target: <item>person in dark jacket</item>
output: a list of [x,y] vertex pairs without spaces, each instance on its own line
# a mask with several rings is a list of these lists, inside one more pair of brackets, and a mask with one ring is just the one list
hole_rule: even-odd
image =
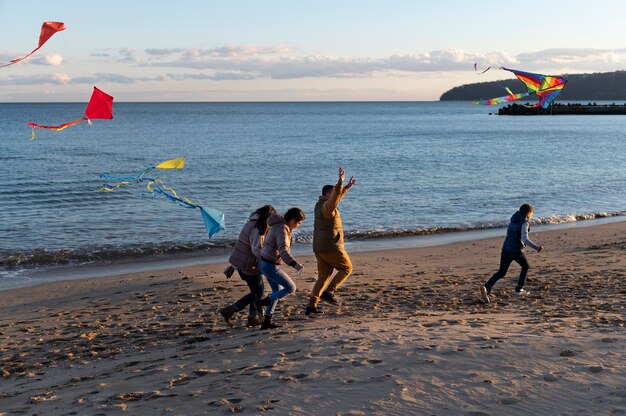
[[269,204],[258,209],[250,215],[239,236],[229,260],[229,268],[236,269],[241,277],[248,285],[250,292],[233,304],[220,309],[220,313],[228,325],[232,327],[231,319],[234,314],[242,310],[249,305],[248,326],[257,326],[262,324],[262,310],[258,309],[258,303],[264,296],[264,285],[261,273],[258,267],[258,262],[266,233],[268,229],[268,219],[271,215],[276,213],[275,209]]
[[521,267],[521,271],[514,294],[522,296],[530,293],[523,288],[529,267],[528,261],[523,252],[524,246],[529,246],[537,252],[541,252],[544,247],[536,244],[531,241],[528,236],[529,230],[529,222],[535,209],[529,204],[523,204],[517,212],[512,216],[502,248],[499,270],[480,288],[481,298],[486,303],[490,302],[490,294],[492,288],[498,280],[505,276],[511,263],[515,260]]

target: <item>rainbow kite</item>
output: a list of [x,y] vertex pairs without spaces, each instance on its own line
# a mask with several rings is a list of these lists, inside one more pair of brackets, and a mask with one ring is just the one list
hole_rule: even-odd
[[179,196],[173,188],[166,186],[160,179],[145,177],[147,173],[155,169],[168,170],[179,170],[184,168],[185,158],[177,158],[175,159],[167,160],[157,165],[146,168],[137,177],[117,177],[106,174],[101,174],[99,178],[110,179],[118,182],[114,185],[105,184],[97,190],[100,192],[106,191],[111,192],[125,185],[129,185],[138,184],[147,181],[147,189],[153,194],[158,194],[162,196],[184,208],[200,209],[205,229],[210,238],[220,231],[225,230],[224,214],[216,209],[209,208],[205,208],[191,201],[187,198]]
[[79,118],[74,121],[52,126],[50,125],[39,125],[32,122],[28,122],[27,125],[31,126],[32,130],[31,140],[35,139],[35,129],[46,129],[58,131],[62,131],[68,127],[75,125],[83,121],[87,121],[91,125],[91,119],[112,119],[113,117],[112,113],[113,97],[94,86],[94,89],[85,111],[85,116]]
[[[530,95],[535,94],[539,97],[539,102],[531,107],[538,107],[547,108],[563,90],[567,82],[565,78],[532,73],[501,67],[490,67],[479,73],[482,74],[493,68],[512,72],[516,77],[526,85],[527,92],[523,93],[514,94],[507,88],[509,95],[481,101],[473,101],[472,104],[481,105],[490,105],[499,104],[505,102],[514,101]],[[474,65],[476,71],[477,64]]]
[[33,51],[26,55],[22,57],[18,58],[12,60],[8,63],[0,66],[0,68],[12,65],[17,63],[29,57],[43,46],[46,41],[50,39],[56,32],[62,31],[66,29],[64,22],[43,22],[41,30],[38,45]]

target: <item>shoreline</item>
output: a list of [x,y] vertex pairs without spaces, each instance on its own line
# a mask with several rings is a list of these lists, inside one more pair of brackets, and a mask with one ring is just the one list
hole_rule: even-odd
[[[192,253],[155,256],[133,259],[125,259],[119,262],[72,265],[66,265],[20,270],[0,280],[0,291],[30,287],[60,281],[100,278],[133,273],[175,269],[196,266],[226,263],[233,248],[216,248],[214,253]],[[401,237],[366,239],[346,242],[346,250],[350,253],[355,253],[429,247],[476,241],[498,237],[504,237],[505,228],[478,229]],[[626,216],[613,216],[554,224],[541,224],[532,226],[532,233],[539,233],[548,231],[582,227],[594,227],[599,225],[626,222]],[[314,256],[310,244],[293,244],[292,249],[295,254],[301,256]]]
[[273,320],[284,326],[270,332],[246,327],[247,312],[235,315],[232,328],[226,325],[218,311],[247,292],[246,284],[237,277],[225,279],[222,264],[204,264],[175,269],[136,272],[108,277],[55,282],[32,287],[0,291],[0,366],[2,411],[11,414],[144,414],[242,414],[431,415],[626,414],[626,255],[626,221],[587,227],[580,226],[530,232],[532,240],[547,247],[542,253],[527,252],[531,266],[526,286],[531,293],[523,299],[512,294],[520,268],[513,264],[508,275],[493,288],[493,301],[486,305],[479,300],[478,288],[497,269],[503,236],[437,246],[350,252],[355,271],[337,293],[343,301],[339,306],[323,304],[324,314],[312,317],[303,314],[315,276],[315,258],[302,256],[303,275],[294,276],[297,292],[280,301]]

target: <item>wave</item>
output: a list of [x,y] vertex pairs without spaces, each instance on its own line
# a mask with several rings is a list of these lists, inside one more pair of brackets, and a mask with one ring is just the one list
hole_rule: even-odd
[[[92,263],[117,263],[142,259],[150,259],[178,255],[197,255],[201,254],[209,256],[227,254],[234,245],[235,240],[195,243],[168,243],[156,245],[133,245],[121,247],[105,245],[86,248],[53,250],[46,249],[24,250],[0,250],[0,270],[15,270],[39,268],[64,265],[74,265]],[[345,235],[346,241],[352,241],[397,238],[426,235],[493,229],[506,227],[508,221],[503,221],[460,226],[427,227],[410,229],[376,230],[346,230]],[[626,216],[626,211],[579,214],[555,215],[535,218],[530,222],[534,225],[552,225],[604,218]],[[293,242],[297,244],[312,244],[312,233],[294,233]]]
[[0,250],[0,270],[11,270],[37,268],[50,266],[121,262],[145,258],[153,258],[184,254],[198,254],[204,252],[210,255],[214,252],[221,254],[227,249],[232,248],[235,242],[220,242],[216,243],[178,243],[155,245],[139,245],[123,247],[104,246],[76,249],[64,249],[58,250],[40,249],[24,251],[14,250],[10,251]]
[[[488,222],[469,225],[451,226],[429,227],[406,229],[380,230],[353,230],[345,232],[345,240],[350,241],[410,237],[415,236],[438,234],[503,228],[508,225],[508,221],[502,221],[500,222]],[[626,211],[614,211],[612,212],[601,212],[581,214],[576,214],[554,215],[550,216],[533,218],[530,225],[556,225],[581,221],[622,216],[626,216]],[[300,243],[310,243],[313,236],[305,235],[300,235],[295,240]]]

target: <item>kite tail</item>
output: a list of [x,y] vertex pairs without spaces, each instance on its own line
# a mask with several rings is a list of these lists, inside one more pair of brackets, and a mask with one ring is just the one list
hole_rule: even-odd
[[[174,189],[165,185],[161,180],[157,179],[158,180],[153,180],[147,185],[147,189],[151,192],[157,191],[158,192],[177,202],[182,202],[193,207],[199,207],[199,205],[191,201],[187,198],[178,196],[178,195]],[[155,189],[152,188],[155,183],[158,187]],[[170,192],[171,194],[166,193]]]
[[[220,211],[210,208],[206,208],[194,203],[188,199],[183,197],[179,197],[174,189],[166,186],[163,182],[157,179],[149,183],[147,187],[152,193],[156,192],[176,203],[180,206],[186,208],[196,208],[200,209],[205,230],[210,238],[220,231],[225,230],[225,225],[224,214]],[[157,184],[157,187],[153,188],[153,184]]]
[[125,185],[131,185],[143,182],[144,180],[149,181],[153,181],[156,179],[148,178],[142,178],[145,171],[138,177],[129,177],[131,176],[123,177],[118,177],[114,176],[104,173],[100,175],[100,179],[107,179],[112,180],[117,182],[116,186],[106,183],[96,190],[100,192],[106,191],[111,192]]
[[52,126],[46,125],[39,125],[32,122],[28,122],[27,125],[31,126],[32,130],[32,135],[31,140],[35,139],[35,128],[43,129],[47,129],[57,131],[61,131],[69,127],[77,124],[83,121],[88,120],[85,116],[71,122],[64,123],[59,125]]
[[113,185],[105,184],[101,187],[97,189],[97,192],[102,192],[104,191],[111,192],[119,188],[124,185],[131,185],[136,182],[132,181],[122,181],[115,185]]
[[484,71],[479,72],[477,67],[478,65],[476,62],[474,65],[474,69],[477,74],[480,75],[484,74],[485,73],[491,69],[503,69],[503,67],[497,66],[490,66],[483,70]]
[[517,94],[512,94],[505,96],[486,100],[476,101],[472,101],[471,104],[480,105],[492,105],[518,100],[531,94],[529,93],[521,93]]
[[29,57],[33,54],[38,50],[41,48],[39,47],[38,47],[28,54],[22,57],[18,58],[12,60],[8,63],[0,66],[0,68],[6,67],[17,63]]

